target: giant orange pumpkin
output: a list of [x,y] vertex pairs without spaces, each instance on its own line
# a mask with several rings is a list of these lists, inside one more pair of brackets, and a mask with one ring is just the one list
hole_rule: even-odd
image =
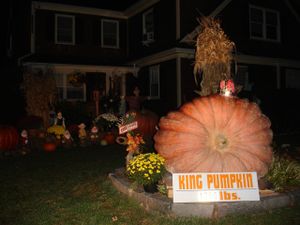
[[159,125],[159,130],[154,137],[156,150],[166,159],[166,167],[171,172],[228,172],[257,171],[258,176],[263,176],[267,171],[272,158],[272,152],[271,143],[273,134],[270,128],[270,122],[268,118],[262,114],[257,104],[253,103],[237,98],[230,98],[218,95],[196,98],[192,102],[184,104],[178,111],[169,113],[166,117],[161,118]]
[[7,126],[0,126],[0,150],[11,150],[15,149],[18,143],[19,135],[18,136],[18,131],[14,127],[6,125]]

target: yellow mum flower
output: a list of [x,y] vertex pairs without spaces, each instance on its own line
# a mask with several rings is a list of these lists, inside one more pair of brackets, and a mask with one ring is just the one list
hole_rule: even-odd
[[131,160],[127,166],[127,169],[129,177],[130,178],[136,181],[137,183],[142,184],[147,184],[154,183],[160,180],[164,174],[165,170],[164,165],[163,167],[164,162],[163,158],[157,154],[153,153],[148,153],[144,154],[140,154],[136,156]]

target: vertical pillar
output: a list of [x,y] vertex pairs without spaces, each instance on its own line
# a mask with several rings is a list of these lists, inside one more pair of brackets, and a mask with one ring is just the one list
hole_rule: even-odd
[[177,93],[177,107],[179,107],[182,103],[182,95],[181,90],[182,92],[181,85],[181,58],[178,56],[176,59],[176,77]]

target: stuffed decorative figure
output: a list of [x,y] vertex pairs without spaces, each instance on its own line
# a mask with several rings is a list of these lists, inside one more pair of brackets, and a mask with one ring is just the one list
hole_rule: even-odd
[[80,145],[83,146],[85,146],[86,142],[86,140],[87,134],[85,129],[86,125],[84,123],[80,123],[82,124],[78,125],[79,130],[78,132],[78,136],[80,141]]
[[65,130],[63,137],[62,142],[64,146],[65,147],[69,148],[72,147],[73,141],[73,140],[69,131],[67,130]]
[[22,146],[22,147],[28,145],[28,134],[27,130],[22,130],[21,135],[20,142]]
[[90,134],[90,139],[92,144],[95,144],[98,140],[99,139],[98,130],[97,126],[94,125],[91,129]]
[[27,130],[22,130],[20,139],[20,143],[21,147],[20,152],[22,155],[28,154],[26,153],[30,152],[30,150],[28,146],[28,134]]
[[63,126],[65,128],[66,128],[65,123],[65,119],[62,115],[62,113],[60,110],[57,114],[57,116],[54,121],[54,125]]
[[135,86],[133,90],[133,95],[131,96],[126,96],[125,99],[127,101],[129,108],[129,110],[134,111],[140,111],[141,109],[141,105],[144,100],[149,99],[149,97],[141,96],[140,95],[140,90],[138,86]]

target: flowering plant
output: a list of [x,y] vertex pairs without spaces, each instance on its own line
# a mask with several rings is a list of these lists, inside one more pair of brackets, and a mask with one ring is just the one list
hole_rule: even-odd
[[102,114],[101,114],[95,118],[94,122],[97,126],[102,128],[103,131],[110,131],[112,128],[117,127],[118,121],[118,117],[111,113],[104,113]]
[[139,133],[134,135],[134,133],[133,132],[129,132],[126,134],[127,138],[127,142],[126,144],[128,145],[126,149],[128,152],[139,153],[140,153],[142,143],[143,144],[145,144],[145,142],[143,138]]
[[58,125],[52,125],[54,126],[50,126],[47,130],[47,133],[51,135],[54,135],[57,139],[61,139],[64,134],[65,130],[66,129],[62,126]]
[[129,124],[135,121],[136,113],[137,112],[129,112],[127,113],[119,119],[118,125],[120,126],[124,125]]
[[129,178],[142,185],[152,184],[158,182],[163,176],[166,171],[164,164],[165,163],[165,159],[161,156],[159,154],[151,153],[146,153],[144,154],[140,154],[136,156],[131,160],[130,159],[129,163],[126,168],[127,173],[129,177]]

